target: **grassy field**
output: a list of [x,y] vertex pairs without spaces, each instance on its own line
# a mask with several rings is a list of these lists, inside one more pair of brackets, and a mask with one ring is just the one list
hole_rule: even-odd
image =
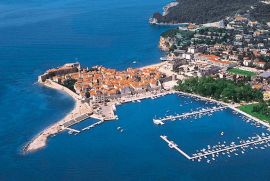
[[255,73],[250,71],[242,70],[237,68],[234,68],[230,69],[227,71],[233,74],[236,74],[246,76],[254,76],[257,74]]
[[239,109],[247,113],[248,114],[253,116],[261,120],[266,121],[270,123],[270,117],[266,116],[267,115],[263,115],[261,114],[256,112],[252,112],[253,106],[256,104],[250,104],[252,105],[247,105],[239,107]]

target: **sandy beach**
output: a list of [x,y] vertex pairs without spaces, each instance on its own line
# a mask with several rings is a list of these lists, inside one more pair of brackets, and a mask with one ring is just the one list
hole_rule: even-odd
[[64,130],[64,123],[68,122],[73,119],[83,114],[89,113],[93,112],[92,111],[91,107],[87,104],[86,103],[82,103],[78,95],[74,93],[70,90],[60,85],[55,83],[50,80],[48,80],[42,85],[58,90],[63,91],[69,95],[74,99],[75,103],[75,105],[72,111],[62,119],[44,130],[35,137],[25,146],[24,150],[25,152],[29,152],[37,150],[45,146],[49,137],[58,133]]

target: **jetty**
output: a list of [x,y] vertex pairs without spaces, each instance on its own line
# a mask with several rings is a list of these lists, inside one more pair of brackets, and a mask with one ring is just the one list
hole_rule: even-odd
[[[189,160],[193,160],[198,159],[199,161],[203,158],[207,158],[207,156],[212,156],[213,161],[214,159],[214,157],[219,155],[219,153],[222,153],[223,155],[232,153],[233,152],[237,151],[238,148],[242,148],[240,149],[244,150],[246,149],[251,145],[255,146],[256,149],[258,149],[258,147],[254,145],[260,144],[264,144],[269,142],[270,141],[270,137],[269,135],[265,136],[257,136],[252,138],[248,140],[244,140],[240,141],[240,144],[236,144],[233,142],[228,146],[227,146],[223,144],[216,145],[212,147],[209,144],[208,146],[208,150],[206,149],[202,149],[201,152],[196,153],[191,156],[190,156],[178,147],[179,146],[172,141],[167,138],[168,137],[164,135],[160,135],[161,139],[165,141],[168,145],[170,148],[174,149],[180,153],[182,155]],[[264,149],[269,146],[269,144],[264,147],[259,147],[262,149]],[[235,155],[238,155],[236,152]],[[244,153],[244,151],[241,152]]]
[[238,145],[234,144],[231,146],[226,147],[222,149],[208,151],[207,153],[198,153],[197,156],[190,157],[192,158],[190,159],[195,159],[206,156],[216,154],[222,152],[224,152],[236,149],[242,147],[240,148],[245,147],[249,145],[254,145],[258,143],[265,143],[263,142],[268,141],[270,140],[270,136],[263,138],[259,137],[257,140],[251,141],[247,140],[245,143],[239,144]]
[[228,107],[229,106],[221,106],[219,107],[215,107],[206,109],[202,109],[198,111],[194,111],[192,112],[175,115],[172,115],[161,118],[155,118],[154,117],[153,122],[158,125],[163,125],[164,123],[164,121],[180,119],[185,118],[189,118],[187,117],[193,116],[200,115],[208,113],[212,113],[216,111],[222,110]]
[[178,145],[174,143],[174,142],[167,139],[167,136],[163,135],[161,135],[160,138],[164,140],[164,141],[168,143],[169,147],[176,150],[177,151],[185,157],[190,160],[192,158],[188,155],[178,147]]
[[93,128],[98,125],[104,122],[105,121],[99,121],[86,127],[82,129],[82,131],[89,130],[91,128]]
[[80,134],[80,131],[72,128],[67,127],[63,128],[65,129],[72,132],[73,133],[74,132],[78,134],[79,132]]

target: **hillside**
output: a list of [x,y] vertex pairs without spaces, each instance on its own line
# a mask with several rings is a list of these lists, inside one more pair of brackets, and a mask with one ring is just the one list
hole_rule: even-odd
[[259,21],[263,23],[270,22],[270,1],[265,1],[265,3],[258,3],[255,7],[255,8],[250,11],[250,15],[252,19]]
[[[177,0],[178,4],[175,6],[170,8],[167,13],[164,15],[155,12],[152,18],[158,23],[188,23],[190,22],[200,24],[218,21],[223,18],[243,12],[252,8],[250,7],[258,4],[259,0]],[[258,18],[259,13],[254,13]],[[258,8],[257,10],[253,11],[258,12]],[[266,14],[268,13],[263,13]]]

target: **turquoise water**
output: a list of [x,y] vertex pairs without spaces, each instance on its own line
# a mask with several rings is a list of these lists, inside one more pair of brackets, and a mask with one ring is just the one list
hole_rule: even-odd
[[[205,103],[176,95],[172,95],[154,100],[146,100],[140,103],[125,104],[117,108],[119,120],[101,125],[90,131],[74,136],[64,133],[50,139],[47,147],[37,152],[26,155],[21,154],[22,147],[34,136],[43,129],[61,118],[73,108],[73,101],[68,96],[53,90],[45,88],[35,84],[37,75],[52,67],[58,66],[66,62],[79,61],[85,66],[91,66],[99,64],[119,69],[123,69],[132,66],[140,66],[158,62],[161,54],[157,47],[159,35],[169,27],[150,26],[147,22],[152,13],[159,10],[169,1],[141,0],[102,0],[98,1],[88,0],[53,0],[40,1],[2,0],[0,4],[0,136],[0,180],[172,180],[270,180],[268,169],[270,165],[269,150],[251,151],[244,155],[230,158],[224,158],[210,164],[190,162],[171,149],[159,138],[160,134],[166,134],[189,154],[209,144],[215,144],[219,141],[225,140],[229,141],[233,140],[238,136],[244,138],[266,131],[262,128],[257,128],[243,121],[229,110],[215,113],[211,118],[205,117],[199,120],[188,120],[176,122],[171,122],[161,127],[155,126],[152,121],[153,117],[190,111],[192,109],[205,107]],[[124,128],[123,134],[116,130],[119,125]],[[77,127],[90,124],[94,120],[90,120]],[[219,136],[221,131],[225,133],[223,137]],[[135,59],[138,63],[133,65]]]

